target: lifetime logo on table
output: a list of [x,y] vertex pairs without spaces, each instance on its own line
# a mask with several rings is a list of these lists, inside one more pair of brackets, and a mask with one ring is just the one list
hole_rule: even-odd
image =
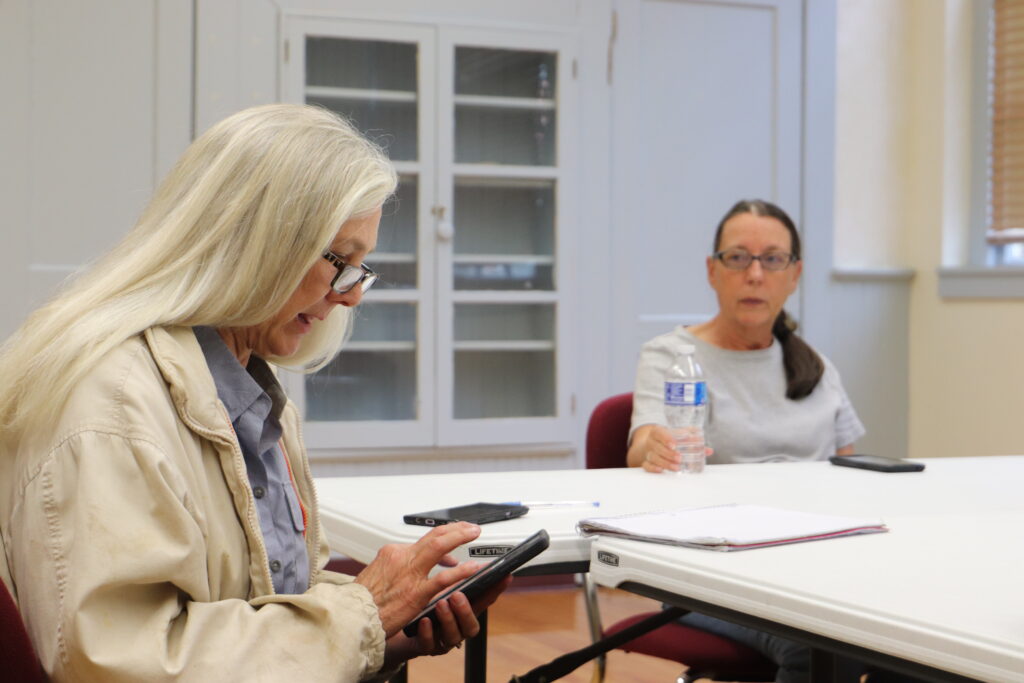
[[501,545],[488,545],[484,546],[475,546],[469,548],[469,557],[498,557],[507,554],[515,546]]
[[598,561],[606,565],[617,567],[619,566],[619,556],[615,554],[605,551],[598,551],[597,556]]

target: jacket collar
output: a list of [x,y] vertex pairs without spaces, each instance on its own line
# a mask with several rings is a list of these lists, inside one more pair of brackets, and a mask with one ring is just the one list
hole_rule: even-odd
[[143,336],[157,365],[167,384],[176,409],[182,420],[191,428],[212,437],[219,436],[219,440],[234,440],[228,416],[218,398],[216,387],[202,351],[191,327],[174,327],[156,327],[145,330]]

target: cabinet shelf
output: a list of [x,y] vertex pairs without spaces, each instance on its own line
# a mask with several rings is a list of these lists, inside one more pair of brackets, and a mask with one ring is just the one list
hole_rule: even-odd
[[371,341],[351,341],[345,344],[342,351],[379,352],[407,352],[416,350],[416,343],[412,341]]
[[392,164],[401,178],[406,180],[418,177],[422,172],[422,165],[419,161],[401,160],[392,160]]
[[516,304],[559,303],[559,294],[552,291],[522,290],[503,291],[499,290],[459,290],[451,293],[452,303],[478,303],[499,304],[503,303]]
[[307,97],[318,98],[325,98],[360,101],[377,101],[413,103],[417,103],[417,93],[413,91],[403,91],[338,87],[324,86],[306,86],[305,93]]
[[[459,351],[489,351],[493,352],[510,351],[551,351],[555,349],[555,342],[548,340],[474,340],[470,341],[454,341],[454,350]],[[392,352],[407,352],[416,350],[416,343],[411,341],[368,341],[350,341],[342,348],[346,351],[385,353]]]
[[554,263],[554,255],[513,254],[457,254],[453,256],[453,263],[487,264],[511,264],[516,263],[550,265]]
[[456,95],[452,98],[456,106],[483,108],[553,111],[556,107],[555,100],[548,98],[532,98],[482,95]]
[[416,254],[409,253],[387,252],[375,252],[367,257],[367,262],[372,264],[383,263],[391,264],[400,263],[414,263],[418,260]]
[[554,342],[549,340],[502,340],[488,341],[454,341],[454,351],[485,351],[489,352],[522,351],[552,351],[556,348]]
[[[482,188],[487,189],[494,188],[503,190],[516,189],[541,190],[550,190],[553,186],[553,179],[532,177],[498,177],[476,176],[459,176],[455,178],[454,183],[457,188]],[[539,175],[534,171],[533,176]]]
[[373,290],[365,295],[367,301],[386,303],[420,303],[423,297],[421,290],[404,288],[389,289],[376,286]]
[[461,182],[463,178],[519,179],[536,180],[557,180],[561,172],[557,167],[549,165],[524,165],[489,163],[455,163],[453,168],[457,183]]

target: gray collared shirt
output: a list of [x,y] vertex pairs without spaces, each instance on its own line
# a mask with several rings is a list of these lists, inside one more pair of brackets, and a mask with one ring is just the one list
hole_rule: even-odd
[[242,366],[215,329],[208,327],[195,327],[194,331],[214,380],[218,395],[229,415],[242,451],[267,551],[274,588],[276,593],[302,593],[309,587],[309,562],[303,535],[304,523],[302,512],[279,441],[282,433],[280,416],[286,402],[284,392],[267,363],[255,355],[251,356],[248,367]]

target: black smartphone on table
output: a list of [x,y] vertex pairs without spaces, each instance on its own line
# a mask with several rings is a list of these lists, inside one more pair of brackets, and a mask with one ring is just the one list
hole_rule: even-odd
[[546,530],[541,529],[497,559],[493,561],[462,581],[452,586],[437,597],[418,615],[403,628],[405,634],[412,637],[416,635],[420,619],[428,616],[436,626],[437,622],[435,607],[437,601],[448,597],[459,590],[472,602],[480,597],[501,580],[544,550],[549,547],[550,539]]
[[403,519],[406,524],[425,526],[438,526],[459,521],[464,521],[479,524],[485,524],[510,519],[524,515],[530,510],[528,506],[509,504],[479,502],[471,504],[411,514],[404,515]]
[[835,455],[828,458],[833,465],[885,472],[915,472],[925,470],[925,464],[903,459],[899,459],[873,455],[856,454],[844,456]]

